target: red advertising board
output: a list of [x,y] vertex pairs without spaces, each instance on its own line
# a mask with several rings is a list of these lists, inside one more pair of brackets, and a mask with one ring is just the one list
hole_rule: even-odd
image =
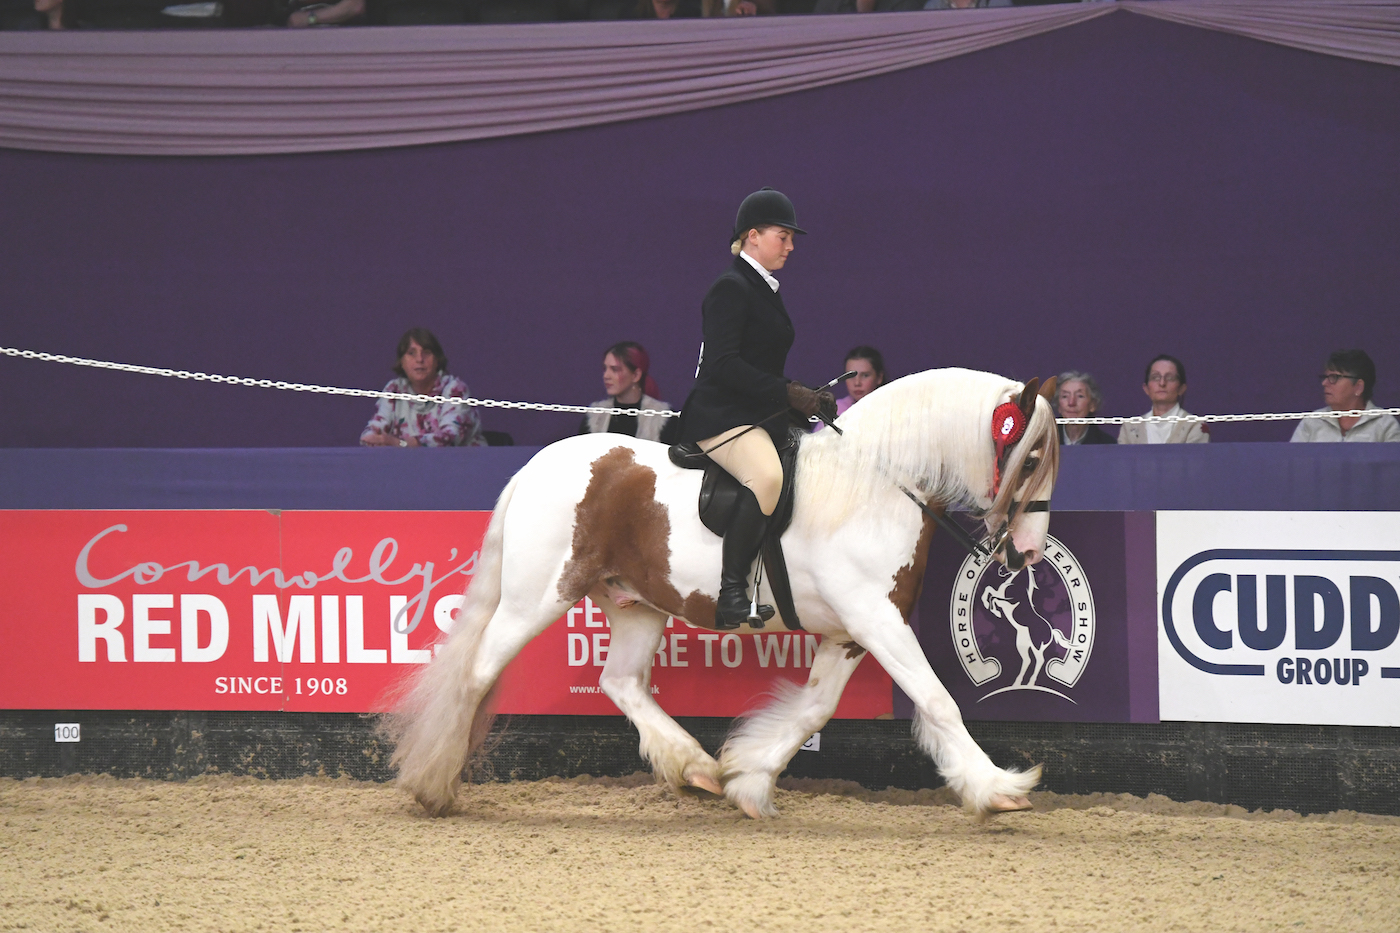
[[[450,630],[489,518],[488,512],[186,510],[0,511],[0,707],[36,709],[262,710],[368,712],[383,709],[392,690],[416,665],[429,662],[436,643]],[[671,715],[734,716],[759,704],[775,679],[804,680],[819,638],[803,633],[712,633],[672,619],[653,665],[653,694]],[[529,644],[503,675],[498,705],[501,713],[617,714],[597,685],[609,643],[607,619],[586,599]],[[871,719],[892,712],[891,681],[876,663],[867,660],[851,680],[836,716]]]

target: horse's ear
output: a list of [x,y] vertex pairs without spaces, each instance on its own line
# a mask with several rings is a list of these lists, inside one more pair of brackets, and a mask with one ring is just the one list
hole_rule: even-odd
[[1058,387],[1058,377],[1052,376],[1042,385],[1039,391],[1039,395],[1049,401],[1053,400]]
[[1033,417],[1037,393],[1040,383],[1039,377],[1032,377],[1025,385],[1018,401],[1018,405],[1028,422]]

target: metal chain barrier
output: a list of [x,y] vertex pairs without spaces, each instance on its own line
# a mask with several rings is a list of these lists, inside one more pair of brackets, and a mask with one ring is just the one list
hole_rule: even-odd
[[[434,396],[294,383],[127,364],[4,347],[0,347],[0,355],[101,369],[233,385],[332,395],[547,412],[621,415],[643,417],[678,417],[680,412],[634,409],[605,409],[583,406],[487,399]],[[1347,411],[1322,411],[1246,414],[1064,418],[1056,419],[1059,425],[1117,425],[1185,422],[1192,423],[1218,423],[1352,418],[1382,414],[1400,416],[1400,408],[1377,408]]]
[[633,409],[603,409],[584,406],[426,395],[326,386],[194,372],[111,362],[4,347],[0,347],[0,355],[109,370],[234,385],[331,395],[508,409],[566,413],[624,415],[643,417],[676,417],[680,412]]

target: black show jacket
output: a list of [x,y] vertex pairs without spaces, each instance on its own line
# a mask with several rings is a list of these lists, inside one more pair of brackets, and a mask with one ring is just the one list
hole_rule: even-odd
[[696,382],[682,409],[680,441],[692,442],[710,438],[736,426],[756,424],[768,417],[763,425],[777,442],[787,435],[787,379],[784,375],[785,358],[794,341],[794,330],[781,298],[746,260],[737,255],[731,267],[714,282],[703,301],[703,348]]

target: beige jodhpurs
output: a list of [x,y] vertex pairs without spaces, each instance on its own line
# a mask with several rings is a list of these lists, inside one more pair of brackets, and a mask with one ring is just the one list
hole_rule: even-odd
[[763,514],[770,517],[778,502],[783,480],[781,463],[771,437],[765,429],[757,428],[747,431],[748,426],[739,426],[714,437],[702,440],[699,445],[702,450],[709,450],[728,438],[747,430],[742,436],[713,451],[708,456],[753,493]]

